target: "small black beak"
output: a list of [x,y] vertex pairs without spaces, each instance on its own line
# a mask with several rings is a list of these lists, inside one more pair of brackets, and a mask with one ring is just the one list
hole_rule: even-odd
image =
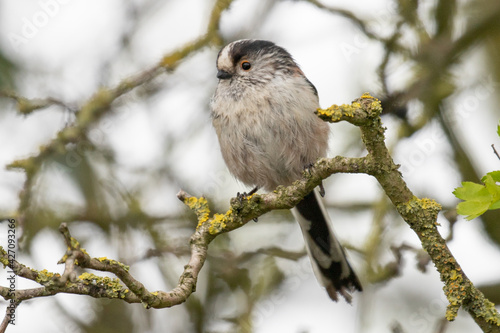
[[228,72],[223,70],[219,70],[217,73],[217,78],[222,80],[226,79],[230,79],[232,76],[233,75]]

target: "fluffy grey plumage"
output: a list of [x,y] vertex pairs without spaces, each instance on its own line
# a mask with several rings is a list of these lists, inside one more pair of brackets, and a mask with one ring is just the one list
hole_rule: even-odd
[[[271,191],[279,185],[288,185],[301,177],[304,168],[326,154],[329,132],[328,125],[317,117],[314,112],[319,106],[317,92],[314,86],[306,77],[287,51],[271,42],[259,40],[240,40],[229,44],[220,51],[217,58],[217,65],[219,82],[211,103],[213,124],[219,140],[223,157],[231,173],[245,184]],[[361,286],[345,257],[344,251],[333,234],[327,215],[320,198],[313,191],[292,211],[301,227],[316,275],[321,284],[326,287],[331,298],[337,301],[337,292],[350,301],[349,291],[353,289],[361,290]]]

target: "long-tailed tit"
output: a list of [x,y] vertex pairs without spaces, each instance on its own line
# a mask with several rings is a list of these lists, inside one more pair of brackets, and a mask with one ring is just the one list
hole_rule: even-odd
[[[287,51],[271,42],[262,40],[239,40],[229,44],[220,51],[217,58],[217,76],[219,82],[211,102],[213,125],[216,131],[225,163],[232,174],[245,184],[270,191],[281,185],[288,185],[300,178],[305,168],[327,153],[329,126],[317,117],[314,112],[319,106],[317,90],[304,74]],[[331,299],[337,301],[339,292],[349,303],[351,299],[350,291],[362,290],[361,284],[347,260],[343,249],[334,234],[326,211],[317,189],[305,197],[292,211],[302,230],[306,245],[317,279],[326,289]]]

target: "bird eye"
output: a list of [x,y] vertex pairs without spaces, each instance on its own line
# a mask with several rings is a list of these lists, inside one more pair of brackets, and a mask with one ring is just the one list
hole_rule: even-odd
[[250,70],[251,66],[250,62],[246,61],[242,61],[241,64],[241,68],[246,71]]

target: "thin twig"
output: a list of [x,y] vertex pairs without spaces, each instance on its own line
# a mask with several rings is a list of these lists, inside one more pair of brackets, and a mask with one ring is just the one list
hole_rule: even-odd
[[500,160],[500,156],[496,149],[495,148],[493,143],[491,146],[493,150],[495,155],[496,155],[499,160]]

